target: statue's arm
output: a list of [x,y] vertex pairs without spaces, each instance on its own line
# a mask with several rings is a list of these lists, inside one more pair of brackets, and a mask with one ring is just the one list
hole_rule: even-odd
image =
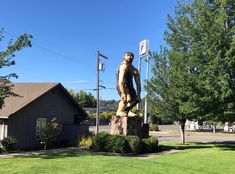
[[119,73],[118,82],[119,89],[121,93],[121,97],[124,99],[126,98],[123,98],[123,95],[127,96],[126,95],[126,90],[124,85],[125,83],[124,75],[125,75],[127,69],[127,65],[126,64],[122,64],[119,69]]
[[139,100],[141,100],[141,96],[140,98],[141,94],[141,88],[140,75],[138,70],[133,66],[132,65],[132,70],[136,85],[137,90],[137,94],[139,98]]

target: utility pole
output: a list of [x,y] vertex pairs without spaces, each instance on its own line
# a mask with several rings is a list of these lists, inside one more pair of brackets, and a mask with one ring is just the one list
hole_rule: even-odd
[[99,117],[100,109],[100,102],[99,87],[100,87],[99,82],[100,81],[99,78],[99,71],[103,70],[103,65],[100,61],[100,57],[107,59],[108,59],[107,57],[102,54],[98,51],[97,52],[97,67],[96,65],[97,73],[97,88],[96,86],[97,94],[97,103],[96,118],[96,134],[100,133],[99,132],[99,123],[100,115]]

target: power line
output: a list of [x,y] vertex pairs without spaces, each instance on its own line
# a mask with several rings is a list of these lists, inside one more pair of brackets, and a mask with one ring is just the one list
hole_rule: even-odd
[[[48,52],[64,59],[72,61],[77,63],[80,64],[84,65],[88,67],[92,68],[94,67],[90,65],[85,63],[73,58],[62,54],[52,50],[44,47],[36,43],[34,43],[33,46],[38,47],[40,49]],[[3,32],[12,37],[13,37],[17,38],[17,36],[13,34],[8,32],[5,30],[3,30]]]
[[[96,91],[96,89],[94,88],[85,88],[83,89],[72,89],[75,91],[82,91],[80,90],[87,91]],[[118,90],[115,88],[111,88],[113,87],[108,88],[107,87],[104,89],[103,88],[101,89],[100,90]],[[141,90],[142,92],[146,90]]]
[[80,61],[78,61],[78,60],[68,56],[61,54],[47,48],[46,48],[34,43],[34,47],[35,46],[43,50],[58,56],[64,59],[65,59],[76,62],[76,63],[84,65],[88,67],[92,67],[93,69],[93,66],[87,64]]

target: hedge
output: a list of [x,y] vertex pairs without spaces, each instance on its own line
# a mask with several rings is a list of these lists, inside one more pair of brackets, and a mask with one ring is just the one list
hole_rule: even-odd
[[101,132],[93,137],[92,142],[91,149],[95,151],[113,152],[118,153],[129,153],[127,152],[134,153],[143,153],[156,152],[158,148],[158,139],[155,137],[150,137],[147,139],[141,139],[140,137],[131,135],[132,136],[115,135],[111,135],[107,133],[103,132]]

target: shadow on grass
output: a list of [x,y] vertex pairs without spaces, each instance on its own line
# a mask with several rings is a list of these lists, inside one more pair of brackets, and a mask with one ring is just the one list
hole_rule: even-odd
[[219,142],[213,141],[215,142],[202,143],[196,142],[198,143],[192,143],[196,145],[189,145],[188,147],[184,146],[180,147],[179,149],[183,150],[188,149],[194,149],[207,148],[216,147],[220,149],[221,150],[235,150],[235,141],[225,141]]
[[65,152],[51,153],[47,153],[43,155],[40,156],[41,158],[46,159],[53,159],[62,158],[66,158],[71,157],[69,158],[74,157],[82,157],[87,156],[87,153],[83,152],[74,152],[68,151],[70,152]]
[[212,144],[216,147],[221,148],[219,149],[223,150],[227,151],[225,150],[230,151],[235,151],[235,141],[225,141],[223,142],[210,142],[210,144]]
[[[174,150],[180,151],[194,149],[201,149],[212,148],[216,147],[220,149],[221,150],[234,151],[235,149],[235,141],[226,141],[222,142],[218,142],[202,143],[196,143],[182,144],[164,145],[159,145],[159,147],[158,151],[153,154],[166,154],[171,151]],[[125,153],[121,153],[103,152],[95,152],[88,150],[67,150],[69,151],[57,152],[49,152],[39,155],[35,155],[27,157],[25,158],[36,158],[49,159],[68,158],[75,157],[96,156],[114,156],[133,157],[137,157],[142,154]],[[148,153],[143,155],[148,156]]]
[[103,152],[97,152],[89,150],[82,150],[74,151],[76,150],[71,150],[69,151],[59,152],[45,153],[40,155],[36,155],[25,157],[28,158],[35,158],[50,159],[67,158],[76,157],[76,158],[80,157],[99,156],[133,156],[133,157],[137,155],[135,154],[121,153]]
[[180,150],[197,149],[201,149],[217,147],[221,149],[222,150],[235,150],[235,141],[225,141],[221,142],[216,142],[202,143],[198,142],[186,144],[182,144],[168,145],[160,145],[159,148],[160,152],[165,151],[176,150]]
[[199,149],[212,148],[213,146],[209,144],[197,143],[191,143],[189,144],[184,144],[168,145],[161,145],[159,146],[159,150],[160,152],[174,150],[180,150],[195,149]]
[[39,157],[45,159],[55,159],[60,158],[75,157],[94,156],[115,156],[130,157],[147,156],[151,154],[158,154],[168,152],[172,150],[178,150],[195,149],[210,148],[214,146],[201,145],[203,144],[195,145],[189,145],[185,144],[187,145],[179,145],[174,146],[160,145],[157,151],[152,153],[141,154],[131,153],[121,153],[103,152],[96,152],[88,150],[73,151],[53,153],[46,153],[42,155],[36,156],[34,157],[38,158]]
[[94,156],[96,154],[93,154],[87,151],[83,150],[68,150],[70,151],[56,152],[46,152],[42,154],[35,155],[29,156],[24,157],[27,158],[35,158],[50,159],[54,159],[63,158],[74,157],[78,158],[76,157]]
[[218,146],[221,150],[228,151],[235,151],[235,145],[216,145],[217,148]]

